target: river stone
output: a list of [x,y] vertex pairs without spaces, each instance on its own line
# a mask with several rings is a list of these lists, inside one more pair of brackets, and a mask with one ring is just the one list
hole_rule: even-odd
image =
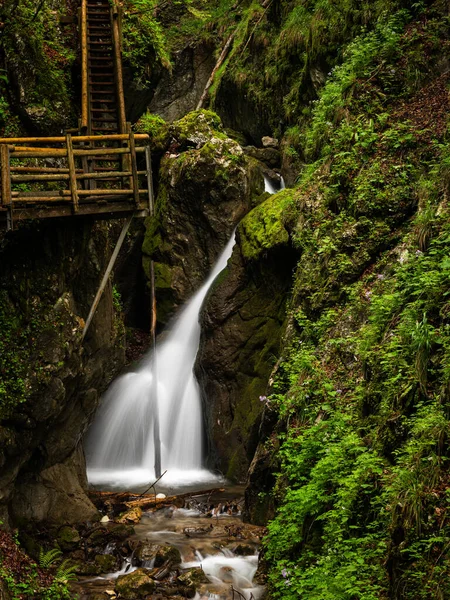
[[142,511],[140,507],[136,507],[134,508],[129,510],[124,513],[121,514],[121,515],[117,520],[118,523],[138,523],[140,520],[142,516]]
[[177,565],[181,563],[181,556],[179,550],[172,546],[163,546],[146,542],[141,542],[135,550],[134,555],[135,559],[140,563],[152,564],[155,567],[160,567],[170,561],[173,565]]
[[194,567],[186,570],[181,573],[177,579],[178,582],[185,586],[189,588],[196,588],[200,584],[205,583],[209,583],[209,580],[201,567]]
[[108,573],[112,572],[116,569],[117,565],[117,561],[116,557],[111,554],[99,554],[95,556],[95,562],[99,567],[101,573]]
[[243,149],[246,154],[264,163],[271,168],[275,168],[280,167],[281,163],[281,156],[280,152],[276,149],[271,147],[262,148],[258,148],[251,146],[247,146],[243,148]]
[[275,138],[267,136],[263,136],[261,140],[261,142],[264,148],[270,147],[273,148],[278,148],[279,144],[279,140]]
[[126,574],[118,577],[114,590],[123,598],[127,600],[134,600],[138,598],[144,598],[153,592],[155,587],[155,583],[149,576],[145,569],[140,568],[130,574]]

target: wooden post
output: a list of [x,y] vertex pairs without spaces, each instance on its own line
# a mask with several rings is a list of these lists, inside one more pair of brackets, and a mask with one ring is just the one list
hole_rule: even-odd
[[13,228],[12,210],[12,197],[11,190],[10,169],[9,150],[8,145],[2,144],[0,147],[1,178],[1,204],[8,207],[7,224],[7,229],[9,230]]
[[111,257],[104,275],[90,310],[81,338],[81,342],[83,342],[96,310],[102,296],[112,270],[132,220],[133,214],[127,218],[124,224],[115,248]]
[[139,208],[140,203],[139,198],[139,183],[137,166],[136,153],[134,134],[131,128],[131,124],[129,122],[127,125],[127,130],[129,137],[130,154],[131,164],[131,168],[132,176],[130,180],[131,185],[130,186],[134,191],[134,200],[136,208]]
[[67,153],[69,173],[70,187],[72,200],[73,212],[76,213],[78,212],[78,207],[79,201],[78,197],[77,180],[76,173],[71,134],[66,134]]
[[150,146],[148,143],[145,149],[146,167],[146,172],[148,195],[148,206],[150,215],[154,215],[154,209],[155,211],[154,202],[154,196],[153,185],[152,172],[151,155],[151,151]]
[[114,60],[114,68],[117,103],[119,124],[119,133],[126,133],[126,116],[123,83],[123,76],[121,50],[120,12],[115,0],[113,0],[113,7],[111,10],[111,23],[113,38]]
[[89,129],[89,116],[88,81],[88,55],[87,32],[87,0],[82,0],[81,7],[80,27],[81,33],[81,57],[82,79],[81,102],[82,113],[81,118],[81,133],[86,133]]

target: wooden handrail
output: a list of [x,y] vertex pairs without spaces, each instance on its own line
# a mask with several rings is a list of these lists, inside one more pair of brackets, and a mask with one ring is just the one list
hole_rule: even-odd
[[80,31],[81,57],[82,82],[81,99],[81,131],[86,132],[89,126],[88,83],[88,50],[87,27],[87,0],[82,0],[81,5]]
[[117,0],[113,0],[111,11],[111,22],[114,58],[114,73],[117,99],[118,119],[119,130],[122,134],[126,132],[126,116],[123,83],[122,56],[122,52],[120,13],[121,10],[116,1]]
[[[66,138],[62,136],[57,137],[40,137],[8,138],[0,138],[0,144],[34,143],[61,143],[65,144]],[[72,138],[73,143],[84,142],[122,141],[128,140],[130,136],[126,133],[114,134],[100,136],[96,135],[76,136]],[[135,134],[135,140],[140,141],[146,141],[150,139],[148,134]]]

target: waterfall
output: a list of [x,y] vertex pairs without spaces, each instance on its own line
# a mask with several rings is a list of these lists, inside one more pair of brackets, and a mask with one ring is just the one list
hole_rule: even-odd
[[271,179],[264,174],[263,173],[265,187],[264,191],[273,194],[281,190],[285,189],[285,183],[283,178],[280,174],[278,185],[275,180]]
[[151,352],[146,355],[137,370],[124,374],[114,381],[104,396],[101,407],[88,434],[86,448],[88,481],[95,485],[124,488],[151,484],[155,480],[154,465],[155,459],[153,429],[155,410],[159,411],[162,471],[168,470],[161,483],[167,486],[210,481],[214,480],[214,475],[203,468],[203,423],[200,393],[193,371],[200,338],[199,314],[204,300],[211,285],[218,274],[224,269],[231,254],[234,244],[234,233],[208,279],[186,305],[174,322],[172,330],[156,348],[157,380],[157,407],[151,393],[154,375],[152,371],[153,359]]

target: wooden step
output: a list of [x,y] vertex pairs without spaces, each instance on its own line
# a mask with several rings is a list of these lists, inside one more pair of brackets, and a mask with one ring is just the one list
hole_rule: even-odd
[[91,108],[91,112],[108,113],[115,113],[117,112],[116,109],[109,109],[95,108]]

